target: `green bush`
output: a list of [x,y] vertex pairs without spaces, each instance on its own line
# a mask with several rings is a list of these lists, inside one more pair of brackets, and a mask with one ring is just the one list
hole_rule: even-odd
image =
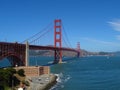
[[21,82],[27,86],[30,86],[30,83],[27,81],[23,81]]
[[21,69],[17,71],[18,75],[22,76],[23,77],[25,76],[24,72],[25,73],[23,69]]
[[19,84],[20,81],[13,75],[16,73],[16,70],[12,68],[3,68],[5,69],[0,69],[0,85],[6,89],[4,90],[9,90],[5,88],[13,87],[12,86],[12,84],[15,86]]

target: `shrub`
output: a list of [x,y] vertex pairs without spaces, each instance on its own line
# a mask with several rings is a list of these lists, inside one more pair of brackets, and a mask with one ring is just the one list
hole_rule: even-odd
[[25,73],[23,69],[21,69],[17,71],[18,75],[22,76],[23,77],[25,76],[24,72]]
[[27,86],[30,86],[30,83],[27,81],[23,81],[21,82]]

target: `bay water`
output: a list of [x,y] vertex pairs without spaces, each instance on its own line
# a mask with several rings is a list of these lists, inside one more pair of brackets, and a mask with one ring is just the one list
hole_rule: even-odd
[[114,57],[98,56],[91,56],[93,57],[88,57],[78,58],[77,60],[77,58],[62,64],[58,64],[51,66],[51,71],[54,73],[58,73],[59,78],[60,77],[57,84],[50,90],[120,90],[120,57],[118,56]]
[[[53,64],[52,66],[51,62],[53,61],[53,57],[31,57],[30,59],[30,63],[28,63],[32,66],[47,65],[49,65],[51,69],[51,73],[55,73],[59,78],[56,80],[58,81],[56,85],[49,90],[120,90],[120,56],[109,56],[111,57],[105,56],[90,56],[88,57],[75,58],[64,60],[62,61],[65,63],[59,64]],[[1,60],[0,65],[6,65],[6,63],[8,64],[8,61],[4,62],[3,63]]]

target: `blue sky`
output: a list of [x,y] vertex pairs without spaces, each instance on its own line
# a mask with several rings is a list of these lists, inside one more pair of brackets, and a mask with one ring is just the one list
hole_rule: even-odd
[[[72,47],[76,47],[77,42],[81,42],[80,43],[81,48],[90,51],[120,51],[120,0],[0,0],[0,41],[16,42],[15,41],[21,42],[31,36],[38,32],[48,25],[49,23],[55,21],[53,20],[59,18],[61,19],[63,24],[69,40],[72,46]],[[53,40],[50,41],[53,42]]]

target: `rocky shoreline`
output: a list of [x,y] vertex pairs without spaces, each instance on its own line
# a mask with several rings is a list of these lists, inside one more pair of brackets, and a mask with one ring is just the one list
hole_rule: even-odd
[[44,74],[46,75],[42,75],[37,77],[26,77],[26,80],[29,81],[30,85],[31,86],[27,87],[27,90],[48,90],[57,83],[56,78],[57,80],[57,76],[53,74]]

